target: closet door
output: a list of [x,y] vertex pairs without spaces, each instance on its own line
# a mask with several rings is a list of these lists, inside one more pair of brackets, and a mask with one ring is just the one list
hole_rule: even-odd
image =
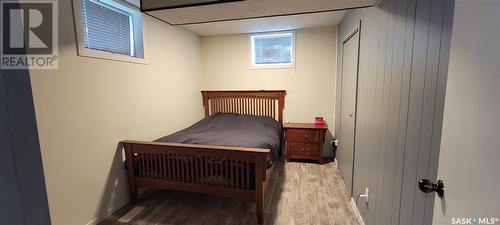
[[339,146],[338,159],[339,167],[347,187],[348,194],[352,196],[352,191],[353,171],[354,165],[355,145],[354,147],[355,139],[356,110],[357,92],[358,69],[359,49],[359,26],[343,41],[342,48],[342,63],[341,86],[341,106],[339,118],[340,120],[340,127]]

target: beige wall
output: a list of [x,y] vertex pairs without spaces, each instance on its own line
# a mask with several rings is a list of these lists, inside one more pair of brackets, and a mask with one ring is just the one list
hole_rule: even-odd
[[296,122],[313,122],[315,116],[323,116],[330,126],[330,132],[333,133],[333,124],[335,84],[336,47],[337,27],[318,28],[297,30],[295,44],[296,48],[295,63],[295,68],[279,69],[249,69],[250,56],[249,35],[237,35],[202,37],[203,72],[203,88],[208,90],[221,89],[285,89],[287,93],[284,116],[285,121]]
[[436,198],[435,203],[433,225],[451,224],[453,217],[500,218],[500,196],[498,192],[500,184],[500,153],[499,149],[500,143],[500,63],[500,13],[500,1],[494,0],[473,1],[463,0],[456,0],[455,5],[454,18],[444,113],[438,174],[438,179],[443,179],[446,190],[444,199]]
[[82,225],[109,214],[128,202],[127,180],[121,163],[122,157],[121,149],[117,149],[118,140],[126,139],[151,140],[185,127],[202,118],[201,93],[201,67],[200,38],[147,16],[143,16],[145,47],[148,64],[144,65],[81,57],[77,56],[77,52],[72,11],[70,1],[59,1],[60,13],[60,35],[59,70],[34,70],[30,71],[47,188],[52,221],[53,225]]

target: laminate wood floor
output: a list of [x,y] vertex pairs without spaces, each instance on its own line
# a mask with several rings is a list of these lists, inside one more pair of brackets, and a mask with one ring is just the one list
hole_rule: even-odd
[[[322,165],[304,162],[289,162],[285,163],[280,161],[276,164],[270,184],[265,195],[264,212],[264,224],[295,225],[331,224],[332,225],[359,225],[349,205],[350,203],[346,193],[345,186],[333,162]],[[146,207],[143,211],[127,224],[134,225],[172,225],[177,224],[200,225],[236,225],[257,224],[255,213],[255,205],[249,202],[205,195],[165,190],[153,190],[145,193],[140,197],[138,205]],[[127,213],[134,205],[127,205],[100,223],[100,225],[123,225],[124,223],[116,222],[119,218]]]

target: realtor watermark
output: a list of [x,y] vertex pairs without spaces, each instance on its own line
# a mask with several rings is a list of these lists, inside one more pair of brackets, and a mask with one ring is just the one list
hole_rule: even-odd
[[485,224],[489,225],[496,224],[500,224],[499,222],[499,218],[493,217],[455,217],[451,218],[451,224]]
[[0,3],[1,20],[0,29],[0,69],[58,69],[58,7],[57,0],[2,0]]

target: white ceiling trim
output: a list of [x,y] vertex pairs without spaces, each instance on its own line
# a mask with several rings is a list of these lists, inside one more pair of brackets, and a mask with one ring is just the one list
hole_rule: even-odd
[[[244,1],[232,2],[220,4],[181,8],[168,9],[146,12],[149,14],[173,25],[184,25],[235,20],[262,18],[277,16],[294,15],[323,12],[337,11],[347,9],[366,7],[373,6],[378,0],[246,0]],[[144,3],[150,1],[159,1],[157,0],[142,0]]]
[[340,23],[346,11],[334,11],[336,12],[331,12],[285,16],[272,17],[253,19],[236,20],[230,21],[188,25],[180,26],[200,36],[207,36],[226,35],[248,33],[254,33],[278,31],[291,30],[316,27],[336,26]]

